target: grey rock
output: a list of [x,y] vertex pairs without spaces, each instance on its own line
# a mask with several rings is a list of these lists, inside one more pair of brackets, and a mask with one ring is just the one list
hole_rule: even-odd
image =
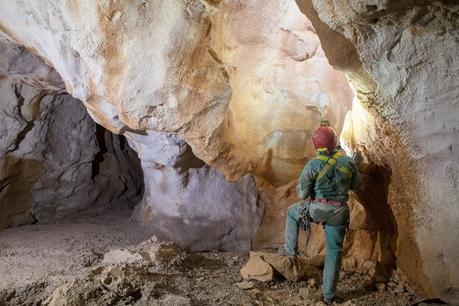
[[210,167],[196,157],[189,146],[175,135],[170,133],[150,132],[148,136],[137,135],[132,133],[126,133],[130,144],[137,152],[141,160],[144,171],[145,192],[141,203],[137,206],[133,216],[138,221],[151,227],[155,235],[161,240],[174,241],[181,247],[195,251],[215,249],[226,250],[246,251],[250,250],[251,242],[260,224],[264,206],[260,199],[253,179],[249,174],[235,182],[228,182],[220,172]]

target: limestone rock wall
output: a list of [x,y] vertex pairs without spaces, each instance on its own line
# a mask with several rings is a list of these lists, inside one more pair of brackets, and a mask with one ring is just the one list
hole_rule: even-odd
[[[276,190],[294,181],[307,159],[314,154],[309,142],[312,131],[323,118],[330,119],[339,131],[343,123],[344,115],[351,105],[352,91],[343,75],[330,67],[314,29],[293,1],[205,1],[157,0],[137,2],[108,1],[78,2],[31,1],[20,5],[15,1],[7,1],[0,13],[0,27],[7,37],[55,68],[64,81],[67,92],[82,100],[92,117],[112,132],[129,135],[131,145],[139,150],[147,182],[147,190],[141,206],[145,209],[166,210],[165,198],[176,199],[175,189],[190,195],[190,200],[199,201],[196,196],[207,183],[216,181],[226,193],[209,191],[206,197],[215,197],[216,204],[225,206],[224,211],[235,215],[224,228],[229,230],[244,210],[250,213],[244,220],[243,246],[248,247],[247,237],[257,228],[260,213],[253,200],[259,192],[263,203],[268,203],[266,215],[273,215],[279,223],[268,225],[268,232],[279,237],[286,201],[277,202]],[[193,154],[237,185],[226,184],[218,172],[205,166],[188,171],[192,183],[175,185],[187,177],[169,165],[163,172],[150,170],[149,152],[156,152],[158,144],[136,135],[151,134],[156,131],[175,133],[192,148]],[[195,245],[195,239],[185,235],[182,239],[172,226],[167,228],[182,244]],[[172,187],[164,192],[156,186],[165,175]],[[216,209],[207,211],[207,219],[223,220]],[[272,236],[262,231],[257,239],[268,242]],[[238,199],[248,202],[235,204],[241,212],[228,208],[228,203],[236,203]],[[247,197],[237,195],[239,189],[247,191]],[[253,175],[257,188],[253,183],[247,172]],[[179,216],[194,212],[184,210]],[[194,183],[200,179],[201,185]]]
[[[394,264],[413,287],[419,291],[453,302],[459,301],[459,274],[455,272],[459,269],[457,250],[459,246],[458,207],[458,176],[459,158],[457,130],[459,108],[457,103],[458,87],[457,51],[459,31],[457,14],[459,7],[448,1],[401,2],[395,1],[312,1],[321,21],[316,21],[318,29],[326,25],[337,32],[326,30],[318,33],[324,35],[324,41],[343,39],[355,46],[359,62],[347,63],[335,55],[336,66],[345,71],[359,92],[346,122],[342,139],[351,148],[359,148],[365,153],[366,165],[362,171],[367,175],[379,173],[382,189],[379,193],[387,193],[387,199],[383,200],[366,190],[361,191],[356,195],[363,203],[367,219],[355,226],[376,234],[381,248],[395,253]],[[391,218],[381,220],[381,215],[376,215],[374,200]],[[306,14],[313,15],[309,1],[298,1]],[[386,241],[389,233],[395,233],[396,241]],[[330,46],[324,45],[325,53],[335,53]],[[381,224],[392,224],[386,229]],[[368,81],[368,74],[372,77],[373,81]]]
[[[13,40],[52,65],[63,79],[67,92],[82,100],[94,119],[114,133],[123,133],[128,130],[175,132],[192,147],[196,155],[207,163],[223,172],[227,178],[236,179],[250,171],[277,185],[284,184],[295,178],[305,161],[314,152],[307,145],[311,130],[323,118],[332,119],[338,129],[342,126],[343,115],[350,107],[352,93],[344,77],[329,66],[313,28],[291,0],[238,2],[232,1],[196,1],[166,0],[131,2],[112,1],[102,2],[79,2],[31,1],[24,3],[8,0],[0,14],[0,28]],[[255,129],[253,122],[259,123]]]
[[85,209],[95,205],[104,205],[120,199],[138,201],[142,192],[141,178],[138,174],[142,172],[135,164],[135,154],[123,143],[124,139],[112,135],[102,128],[97,126],[89,116],[80,101],[67,94],[57,94],[2,76],[0,80],[0,107],[1,111],[0,130],[0,228],[27,223],[49,220]]
[[180,246],[194,251],[215,250],[249,251],[252,245],[252,241],[262,220],[264,204],[261,200],[253,178],[247,175],[232,183],[226,181],[222,173],[210,167],[195,156],[188,145],[174,134],[166,133],[152,132],[147,136],[127,133],[127,137],[134,150],[138,152],[144,172],[145,192],[141,203],[137,205],[134,216],[138,221],[151,227],[160,239],[178,242]]

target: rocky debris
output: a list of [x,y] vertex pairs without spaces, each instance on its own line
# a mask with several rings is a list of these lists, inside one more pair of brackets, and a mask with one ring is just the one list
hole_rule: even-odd
[[254,283],[250,281],[241,281],[243,282],[239,282],[234,285],[244,290],[246,290],[254,288]]
[[265,261],[259,256],[253,256],[252,253],[248,261],[245,265],[240,272],[244,279],[252,279],[257,280],[263,282],[270,281],[274,279],[274,271],[271,265]]
[[105,254],[103,259],[102,262],[103,265],[108,265],[123,264],[123,263],[127,264],[140,263],[146,260],[140,254],[127,249],[117,249],[109,252]]
[[241,270],[241,274],[244,279],[252,279],[264,282],[273,280],[276,272],[278,273],[286,279],[290,281],[298,281],[317,276],[321,272],[315,267],[307,262],[307,258],[297,257],[281,256],[275,253],[259,252],[250,252],[250,256],[248,261],[245,266]]
[[[320,276],[303,281],[289,281],[282,277],[266,282],[251,280],[241,281],[240,270],[247,257],[239,255],[235,263],[235,255],[230,253],[189,253],[185,252],[172,243],[160,242],[153,238],[132,246],[111,250],[104,255],[89,268],[74,265],[74,260],[70,260],[66,265],[61,261],[63,256],[49,256],[49,249],[65,249],[49,243],[51,239],[46,231],[44,225],[36,225],[12,228],[5,231],[11,238],[7,240],[0,238],[0,256],[14,253],[13,258],[18,258],[24,250],[23,244],[34,246],[30,266],[24,265],[25,260],[7,261],[3,266],[0,276],[0,285],[5,284],[0,290],[0,305],[10,306],[35,304],[54,305],[230,305],[317,305],[320,300]],[[390,305],[411,305],[416,297],[407,292],[395,294],[390,287],[383,292],[364,288],[364,282],[372,277],[365,274],[347,272],[342,273],[337,292],[347,305],[377,306]],[[92,226],[80,220],[71,219],[76,223],[72,224],[67,221],[61,225],[61,234],[67,236],[69,231],[78,233],[82,236],[76,242],[86,239],[84,247],[72,244],[72,257],[77,258],[87,252],[100,253],[100,249],[116,229],[115,225],[125,230],[130,223],[113,220],[113,226],[108,228],[101,225],[86,234],[80,234]],[[40,270],[44,263],[56,267],[57,271],[66,271],[65,278],[61,278],[61,286],[49,286],[48,282],[56,282],[49,268]],[[43,282],[26,282],[31,274]],[[20,278],[20,285],[16,282],[8,282],[11,277]],[[18,270],[21,264],[21,275],[8,272]],[[131,228],[131,235],[139,232],[139,228]],[[16,231],[22,231],[21,236],[11,236]],[[102,245],[92,249],[88,247],[98,243]],[[47,238],[38,243],[37,236]],[[43,277],[37,277],[37,270],[41,271]],[[115,259],[111,264],[106,261],[110,258]],[[395,278],[390,281],[398,285]],[[2,262],[9,259],[2,256]],[[106,260],[105,264],[101,262],[102,257]],[[141,262],[136,260],[142,256]]]
[[[112,250],[105,254],[101,265],[94,267],[84,278],[76,279],[57,288],[53,293],[43,304],[48,305],[67,305],[96,304],[131,303],[136,302],[142,305],[150,300],[141,290],[153,290],[154,284],[143,285],[153,278],[155,274],[168,273],[184,269],[182,264],[186,254],[171,242],[158,242],[155,236],[132,248],[118,249]],[[175,305],[190,305],[190,299],[172,294],[168,294],[158,299],[153,300],[160,305],[172,305],[170,303],[179,303]]]
[[148,265],[152,265],[163,268],[167,267],[180,266],[182,257],[180,256],[185,253],[184,250],[180,249],[175,243],[169,242],[159,242],[157,238],[154,236],[136,246],[124,249],[114,249],[105,254],[101,264],[106,266],[111,265],[140,264]]
[[66,281],[70,282],[76,278],[82,277],[95,266],[100,265],[105,253],[114,248],[130,250],[127,246],[138,244],[152,236],[149,232],[130,220],[131,210],[115,206],[102,211],[95,209],[56,220],[52,223],[27,225],[5,229],[0,234],[0,305],[40,305],[55,289]]

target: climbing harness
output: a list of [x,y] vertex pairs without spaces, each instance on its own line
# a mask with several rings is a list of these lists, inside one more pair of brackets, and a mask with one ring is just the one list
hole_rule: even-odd
[[[307,233],[306,234],[305,249],[306,249],[310,239],[311,233],[311,222],[314,222],[309,213],[309,206],[311,202],[324,203],[328,205],[332,205],[338,207],[346,204],[346,202],[341,202],[324,199],[316,199],[312,200],[311,199],[302,202],[302,209],[298,220],[299,228]],[[338,151],[331,156],[325,155],[319,155],[314,159],[317,159],[326,162],[326,165],[320,171],[315,179],[316,182],[320,181],[326,174],[334,168],[341,172],[346,176],[350,178],[353,174],[352,170],[338,163],[338,158],[343,155]],[[321,152],[328,152],[327,148],[319,148],[318,151]],[[348,231],[349,223],[346,230]]]
[[348,202],[344,201],[333,201],[325,199],[319,198],[318,199],[314,199],[312,202],[324,204],[333,206],[340,207],[346,204]]
[[316,178],[316,181],[319,181],[334,167],[339,171],[345,175],[350,178],[353,174],[352,170],[338,163],[337,159],[343,155],[339,152],[339,151],[330,156],[322,155],[318,155],[318,156],[314,158],[323,161],[327,162],[326,163],[325,167],[319,172]]

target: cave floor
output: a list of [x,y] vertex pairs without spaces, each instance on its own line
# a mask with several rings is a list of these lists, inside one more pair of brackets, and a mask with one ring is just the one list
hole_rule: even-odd
[[[130,220],[131,210],[115,206],[108,209],[90,211],[63,218],[47,224],[37,224],[15,227],[0,231],[0,305],[15,300],[15,296],[45,296],[51,293],[54,288],[60,284],[83,274],[92,266],[100,261],[104,254],[111,249],[135,245],[148,238],[150,234],[144,229]],[[32,302],[33,298],[27,301]]]
[[[280,279],[264,283],[253,281],[243,282],[239,272],[248,257],[229,253],[179,253],[167,259],[168,265],[155,269],[143,264],[125,264],[104,269],[100,264],[105,253],[111,250],[121,248],[131,248],[150,237],[149,232],[130,221],[128,210],[111,210],[107,212],[82,214],[47,224],[38,224],[12,228],[0,232],[0,305],[41,305],[52,293],[55,299],[49,305],[315,305],[324,305],[320,301],[319,280],[312,281],[292,282]],[[338,292],[344,300],[342,305],[413,305],[419,298],[403,290],[397,290],[397,284],[382,291],[365,289],[365,285],[370,281],[370,277],[361,273],[342,272]]]

